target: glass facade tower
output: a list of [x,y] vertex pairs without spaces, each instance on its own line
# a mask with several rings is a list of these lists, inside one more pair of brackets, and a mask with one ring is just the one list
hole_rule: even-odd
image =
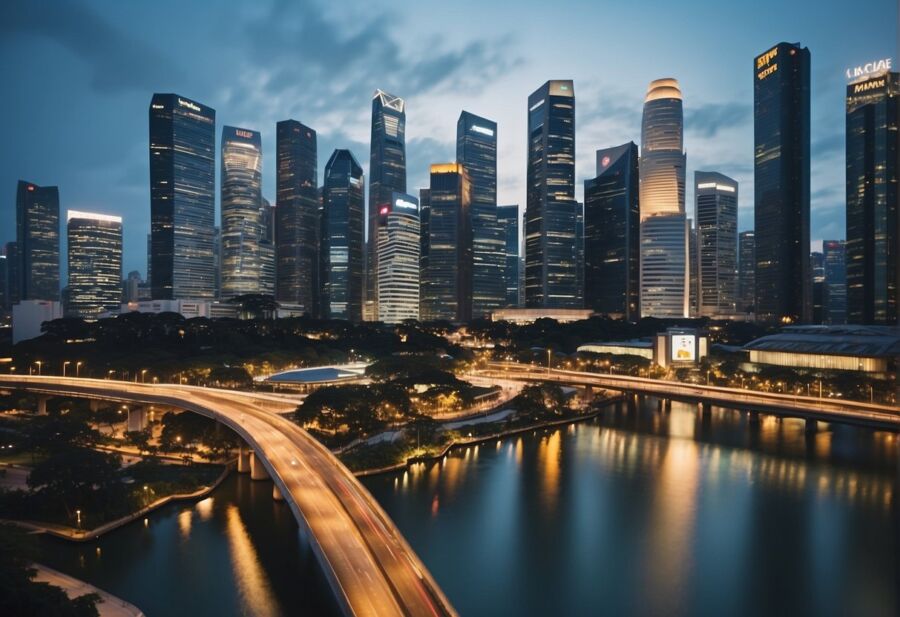
[[67,214],[68,296],[66,314],[84,319],[96,319],[102,312],[119,310],[122,298],[122,218],[117,216],[74,211],[70,210]]
[[562,308],[578,308],[575,179],[575,105],[574,86],[572,80],[555,80],[547,82],[528,97],[528,139],[525,226],[525,302],[527,307]]
[[418,320],[420,303],[420,228],[418,199],[408,194],[394,193],[391,204],[381,206],[376,234],[379,267],[377,296],[378,320],[390,324],[396,324],[408,319]]
[[19,180],[17,187],[16,212],[16,249],[13,263],[16,276],[11,278],[11,283],[16,286],[18,292],[11,295],[15,302],[26,300],[37,300],[58,301],[60,297],[60,221],[58,188],[54,186],[42,187],[30,182]]
[[650,82],[643,109],[640,178],[641,253],[640,261],[641,277],[640,309],[643,316],[664,317],[686,317],[690,313],[689,262],[689,226],[685,211],[685,177],[686,157],[683,146],[683,107],[681,91],[677,79],[665,78]]
[[315,131],[296,120],[285,120],[277,123],[276,134],[277,169],[275,223],[276,259],[276,299],[280,302],[301,307],[310,316],[317,316],[319,295],[319,197],[317,179],[317,136]]
[[520,289],[520,272],[519,205],[499,205],[497,209],[497,217],[504,239],[504,272],[503,279],[505,292],[503,306],[508,307],[519,307]]
[[263,223],[260,218],[262,201],[261,191],[262,165],[261,138],[259,132],[225,125],[222,132],[221,194],[221,298],[228,299],[241,295],[262,293],[262,276],[260,246],[263,235]]
[[846,263],[845,258],[845,242],[840,240],[823,240],[824,277],[825,287],[824,293],[825,299],[824,322],[830,324],[845,324],[847,315]]
[[810,52],[797,44],[780,43],[754,59],[754,229],[761,232],[756,238],[756,315],[761,321],[785,323],[807,322],[812,318],[810,260]]
[[738,241],[737,234],[738,182],[720,173],[696,171],[694,188],[697,222],[696,226],[697,240],[697,283],[698,317],[727,317],[736,313],[738,286]]
[[149,110],[151,207],[151,249],[152,295],[154,299],[214,299],[217,275],[215,265],[215,110],[199,103],[175,94],[153,94]]
[[755,270],[756,266],[755,245],[755,231],[748,230],[739,233],[739,248],[738,298],[737,309],[739,313],[755,313]]
[[334,151],[325,167],[324,185],[322,195],[321,272],[323,317],[331,319],[344,319],[354,322],[362,321],[364,241],[364,177],[362,167],[349,150],[339,149]]
[[597,176],[584,182],[584,290],[585,307],[602,314],[634,320],[640,318],[639,299],[640,216],[639,197],[639,177],[638,146],[633,142],[597,151]]
[[898,213],[898,184],[900,178],[900,73],[882,72],[848,84],[846,104],[846,234],[847,322],[857,324],[898,324],[898,294],[900,271],[900,217]]

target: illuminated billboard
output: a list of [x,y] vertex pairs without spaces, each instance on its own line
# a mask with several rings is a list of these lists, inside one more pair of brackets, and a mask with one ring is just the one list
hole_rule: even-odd
[[690,334],[673,334],[671,337],[671,360],[674,362],[694,362],[696,359],[696,335]]

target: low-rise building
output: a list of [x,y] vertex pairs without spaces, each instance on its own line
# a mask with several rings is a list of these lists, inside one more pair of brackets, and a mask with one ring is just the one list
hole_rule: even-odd
[[539,319],[552,319],[560,323],[576,322],[590,318],[595,313],[590,309],[541,308],[504,308],[491,312],[491,319],[496,322],[503,321],[521,325],[531,324]]

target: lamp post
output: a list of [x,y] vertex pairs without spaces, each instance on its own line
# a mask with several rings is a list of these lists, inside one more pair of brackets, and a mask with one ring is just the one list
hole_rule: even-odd
[[549,347],[547,350],[548,363],[547,364],[547,374],[550,375],[551,367],[551,355],[552,351]]
[[112,375],[114,374],[115,370],[113,369],[109,369],[107,375],[107,379],[112,379]]
[[38,369],[38,375],[42,375],[41,374],[42,361],[38,360],[39,361],[35,361],[35,363]]
[[81,527],[81,510],[77,508],[76,513],[77,525],[80,530]]
[[80,377],[80,367],[81,367],[83,363],[82,361],[78,361],[77,363],[76,361],[76,377]]
[[148,369],[142,369],[140,375],[141,373],[141,383],[145,383],[145,375],[148,371]]
[[71,364],[71,361],[67,361],[69,360],[65,361],[64,361],[62,365],[62,376],[65,377],[66,375],[66,371],[67,365]]

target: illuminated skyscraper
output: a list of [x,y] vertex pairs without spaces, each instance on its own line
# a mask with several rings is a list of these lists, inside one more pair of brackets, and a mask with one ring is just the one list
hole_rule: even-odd
[[809,321],[811,317],[811,277],[809,268],[810,234],[810,52],[797,44],[780,43],[754,59],[754,213],[756,236],[756,316],[763,321],[787,323]]
[[221,204],[221,298],[226,299],[247,294],[261,294],[261,276],[260,243],[262,239],[262,223],[260,219],[262,166],[261,138],[259,132],[225,125],[222,135]]
[[323,205],[321,243],[322,316],[331,319],[344,319],[359,323],[362,318],[364,271],[364,177],[362,167],[350,151],[341,149],[334,151],[326,165],[322,198]]
[[122,217],[69,210],[67,214],[68,292],[67,314],[85,319],[96,319],[102,312],[119,309],[122,301]]
[[845,242],[840,240],[823,240],[823,251],[825,286],[825,305],[824,322],[830,324],[845,324],[847,315],[846,263],[845,256]]
[[682,96],[677,79],[665,78],[651,82],[645,99],[642,123],[642,143],[640,157],[641,267],[641,291],[640,306],[642,316],[667,317],[686,317],[690,311],[689,284],[689,226],[685,212],[685,177],[686,157],[683,146],[683,117]]
[[519,205],[502,205],[497,207],[497,218],[504,237],[504,282],[505,294],[503,306],[508,307],[518,307],[520,300],[520,272]]
[[276,299],[280,302],[299,306],[312,316],[317,315],[319,295],[319,200],[317,178],[317,136],[315,131],[295,120],[285,120],[277,123],[277,186],[275,235],[276,245]]
[[465,168],[457,163],[431,165],[428,259],[422,282],[421,316],[422,320],[447,320],[465,323],[472,318],[472,239],[470,210],[471,204],[470,184]]
[[858,79],[848,85],[846,105],[846,167],[847,231],[846,254],[847,322],[857,324],[898,324],[898,297],[900,270],[900,204],[900,140],[900,73],[882,72]]
[[465,166],[471,182],[472,203],[471,208],[473,243],[473,316],[479,317],[487,315],[504,304],[505,292],[503,280],[504,264],[504,237],[497,221],[497,200],[496,196],[497,174],[497,127],[496,122],[462,111],[457,124],[457,161]]
[[372,106],[371,143],[369,177],[368,224],[366,263],[366,290],[365,301],[369,311],[368,317],[377,319],[377,243],[375,237],[379,208],[384,205],[390,205],[393,193],[406,193],[405,102],[401,98],[377,89],[373,95]]
[[376,234],[379,267],[377,295],[378,320],[394,325],[408,319],[419,320],[420,294],[420,228],[418,199],[410,195],[394,193],[391,204],[381,206]]
[[526,208],[525,217],[525,301],[527,307],[578,308],[578,288],[576,230],[575,171],[575,99],[573,82],[569,80],[554,80],[547,82],[528,97],[528,148]]
[[738,241],[737,234],[738,182],[720,173],[696,171],[694,188],[697,222],[697,261],[698,317],[728,317],[736,312],[738,297]]
[[17,188],[16,213],[17,234],[15,263],[16,275],[14,282],[17,286],[18,292],[14,297],[15,301],[32,300],[58,301],[60,297],[60,279],[59,196],[57,186],[42,187],[32,183],[19,180]]
[[585,306],[599,313],[634,320],[640,318],[639,301],[639,277],[640,223],[638,146],[632,142],[622,145],[597,151],[597,177],[585,181],[584,238],[584,268]]
[[214,202],[215,168],[215,110],[175,94],[153,94],[149,112],[151,208],[151,252],[152,294],[154,299],[212,299],[215,295],[217,273],[215,266],[215,211]]
[[737,309],[739,313],[753,313],[755,309],[755,271],[756,267],[755,244],[755,233],[751,230],[739,233],[739,267],[738,282],[739,288]]
[[275,234],[274,230],[275,220],[275,209],[266,198],[262,198],[259,212],[260,222],[260,236],[259,251],[260,273],[259,293],[274,297],[276,290]]

